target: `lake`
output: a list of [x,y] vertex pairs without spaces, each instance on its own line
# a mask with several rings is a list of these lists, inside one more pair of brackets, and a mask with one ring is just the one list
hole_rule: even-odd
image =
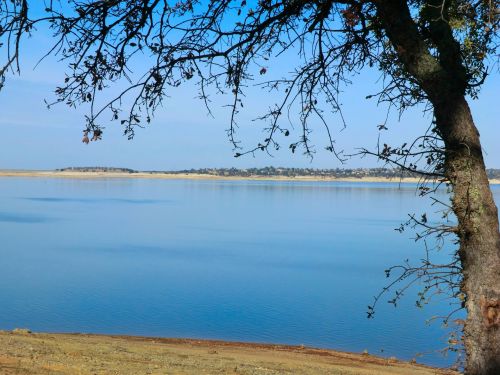
[[[446,346],[447,332],[438,322],[427,325],[426,320],[434,315],[442,315],[450,310],[449,301],[439,301],[420,309],[415,306],[417,288],[408,292],[397,308],[382,300],[373,319],[366,319],[367,307],[387,281],[383,270],[408,258],[416,261],[424,256],[423,243],[413,242],[411,231],[401,234],[394,230],[411,213],[421,214],[429,207],[426,199],[418,197],[414,185],[383,183],[209,181],[193,180],[1,178],[0,183],[0,223],[2,271],[0,275],[0,330],[26,327],[34,331],[77,332],[200,338],[303,345],[358,352],[366,350],[373,354],[408,359],[416,357],[418,362],[441,366],[451,365],[455,357],[444,357],[435,351]],[[451,247],[445,248],[436,256],[448,260]],[[500,188],[494,187],[496,201],[500,202]]]

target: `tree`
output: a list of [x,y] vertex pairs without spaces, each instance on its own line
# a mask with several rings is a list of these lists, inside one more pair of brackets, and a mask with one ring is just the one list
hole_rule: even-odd
[[[500,240],[498,214],[489,186],[479,138],[466,98],[475,98],[490,71],[486,64],[498,64],[498,35],[500,9],[496,0],[257,0],[212,1],[182,0],[175,2],[164,0],[68,0],[67,4],[54,0],[45,0],[45,11],[31,16],[30,7],[40,2],[25,0],[4,0],[0,6],[0,41],[6,51],[0,73],[0,85],[9,69],[19,70],[19,56],[24,36],[35,32],[46,24],[53,31],[54,43],[48,54],[58,55],[68,65],[68,74],[63,84],[56,89],[57,101],[72,106],[90,102],[84,135],[84,142],[101,139],[103,116],[108,113],[123,125],[125,134],[132,139],[136,127],[148,123],[169,89],[192,79],[197,81],[201,98],[210,110],[207,90],[212,87],[219,92],[232,94],[232,109],[228,135],[235,149],[235,156],[278,148],[280,141],[291,134],[281,118],[297,107],[300,135],[288,145],[292,152],[301,149],[307,154],[312,153],[309,137],[311,118],[315,116],[322,122],[329,134],[327,149],[340,158],[330,134],[324,108],[339,112],[338,95],[343,84],[349,84],[349,76],[367,67],[377,69],[384,75],[383,89],[373,96],[401,111],[422,103],[433,112],[433,123],[412,145],[393,148],[387,145],[373,153],[384,160],[419,173],[434,181],[449,184],[452,190],[451,208],[457,219],[456,227],[435,229],[439,233],[454,233],[459,244],[455,268],[460,270],[460,287],[467,313],[464,335],[467,374],[500,374]],[[241,150],[236,136],[237,116],[243,105],[245,84],[254,79],[264,79],[273,57],[292,50],[301,57],[296,69],[285,78],[262,81],[263,87],[281,92],[283,98],[258,119],[267,122],[265,139],[254,148]],[[145,56],[151,65],[138,80],[128,74],[135,55]],[[126,80],[129,86],[117,96],[103,104],[99,98],[109,85]]]

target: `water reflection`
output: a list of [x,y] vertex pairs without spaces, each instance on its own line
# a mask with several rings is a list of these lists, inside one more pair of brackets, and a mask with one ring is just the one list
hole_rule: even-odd
[[[410,359],[418,352],[431,352],[421,360],[429,364],[448,365],[454,358],[443,358],[432,351],[446,346],[446,332],[437,324],[426,326],[426,319],[449,311],[450,306],[444,301],[421,310],[414,307],[418,287],[408,292],[397,310],[387,304],[381,305],[374,320],[366,320],[366,307],[387,281],[383,270],[408,258],[418,261],[423,255],[423,245],[410,240],[411,233],[398,234],[394,229],[412,213],[428,212],[428,220],[437,220],[439,216],[426,200],[418,198],[415,185],[346,183],[210,181],[3,179],[0,184],[0,231],[2,238],[0,254],[4,266],[0,275],[0,330],[26,326],[33,330],[135,334],[157,336],[214,338],[232,340],[301,344],[360,352],[366,348],[373,353]],[[445,260],[453,250],[449,245],[437,255]],[[500,189],[494,188],[496,199],[500,194]]]
[[65,203],[69,202],[76,203],[99,204],[106,203],[117,203],[140,204],[150,204],[167,203],[171,201],[165,200],[143,199],[136,199],[114,198],[70,198],[48,197],[21,197],[20,199],[37,202],[56,203]]
[[0,212],[0,222],[16,223],[21,224],[30,224],[41,223],[53,221],[56,219],[47,216],[43,216],[34,214],[21,214],[9,212]]

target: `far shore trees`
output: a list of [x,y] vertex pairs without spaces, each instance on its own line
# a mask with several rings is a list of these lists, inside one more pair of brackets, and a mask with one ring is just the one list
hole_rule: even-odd
[[[0,88],[9,69],[17,70],[24,37],[49,26],[55,41],[47,53],[59,56],[68,65],[67,77],[56,90],[57,101],[72,106],[90,102],[91,109],[86,119],[84,142],[102,138],[102,122],[110,116],[121,124],[127,137],[133,137],[135,129],[152,121],[152,116],[170,89],[190,80],[197,80],[200,97],[209,106],[207,91],[211,87],[232,96],[228,135],[235,148],[235,156],[278,148],[288,136],[293,139],[285,144],[291,150],[311,154],[310,136],[312,117],[320,121],[330,135],[325,109],[339,112],[338,97],[343,84],[349,84],[349,77],[365,68],[377,69],[384,75],[383,86],[374,96],[401,111],[421,103],[433,112],[433,125],[412,143],[396,147],[386,145],[375,151],[365,151],[393,164],[417,172],[435,182],[448,183],[452,190],[451,208],[458,222],[456,226],[429,229],[429,233],[454,235],[458,241],[457,260],[437,273],[434,285],[439,288],[448,282],[453,294],[464,301],[468,316],[463,331],[467,357],[466,374],[500,374],[500,240],[498,214],[488,182],[479,135],[467,101],[478,96],[480,87],[491,72],[486,67],[498,64],[500,8],[497,0],[234,0],[178,0],[70,0],[66,1],[2,0],[0,4]],[[268,134],[255,147],[241,150],[235,133],[239,111],[243,110],[245,89],[252,80],[257,80],[263,87],[281,92],[281,99],[269,108],[267,102],[260,118]],[[285,77],[266,81],[266,75],[277,55],[291,50],[298,56],[296,69]],[[139,53],[150,63],[143,76],[129,80],[129,66]],[[114,83],[128,85],[114,98],[102,105],[100,97]],[[342,159],[329,135],[326,148]],[[287,116],[298,125],[294,132],[289,128]],[[415,221],[424,227],[428,224],[423,220]]]

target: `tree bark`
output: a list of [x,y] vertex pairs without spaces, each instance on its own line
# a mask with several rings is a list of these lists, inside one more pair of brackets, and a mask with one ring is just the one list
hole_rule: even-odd
[[462,266],[463,279],[461,289],[464,294],[467,317],[464,329],[464,343],[467,357],[465,370],[467,375],[500,375],[500,237],[498,213],[489,184],[483,158],[479,135],[464,94],[467,84],[465,70],[461,61],[459,44],[454,40],[450,27],[442,17],[437,16],[431,21],[430,30],[431,37],[439,52],[438,59],[431,54],[410,13],[406,0],[375,0],[377,11],[387,35],[397,53],[401,62],[417,81],[433,106],[437,129],[445,144],[445,173],[453,188],[452,206],[458,221],[459,253]]
[[451,100],[435,106],[436,123],[444,139],[446,151],[445,172],[453,187],[453,209],[458,221],[458,234],[460,242],[459,253],[463,271],[463,279],[461,288],[466,297],[465,302],[467,317],[464,329],[464,342],[467,355],[466,374],[500,374],[500,239],[498,213],[489,184],[485,169],[479,136],[471,115],[469,107],[465,99],[452,97]]

